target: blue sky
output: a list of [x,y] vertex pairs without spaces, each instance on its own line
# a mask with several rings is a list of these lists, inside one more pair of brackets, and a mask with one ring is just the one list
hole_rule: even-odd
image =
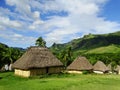
[[47,46],[51,46],[54,42],[57,43],[64,43],[68,42],[73,39],[79,38],[86,34],[91,33],[96,34],[100,34],[114,32],[120,30],[120,11],[119,13],[120,5],[120,0],[0,0],[0,42],[1,42],[13,47],[21,47],[25,48],[34,45],[36,39],[40,36],[42,36],[47,43]]
[[[119,12],[120,6],[120,0],[109,0],[108,4],[107,2],[106,4],[104,8],[103,7],[104,10],[102,14],[103,14],[103,17],[105,17],[109,20],[119,22],[120,24],[120,10]],[[119,28],[119,30],[120,30],[120,29]]]

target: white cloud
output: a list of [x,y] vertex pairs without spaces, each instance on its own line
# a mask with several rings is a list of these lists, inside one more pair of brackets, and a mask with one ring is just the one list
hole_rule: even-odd
[[23,35],[17,34],[12,35],[17,38],[19,38],[20,36],[20,38],[24,36],[21,36]]
[[[49,46],[53,43],[55,42],[58,43],[63,43],[84,35],[84,34],[93,33],[104,33],[113,32],[119,30],[120,26],[120,23],[115,22],[111,21],[105,19],[105,17],[99,17],[99,16],[104,8],[104,5],[109,1],[107,0],[42,0],[43,2],[44,3],[40,3],[41,0],[6,0],[7,5],[16,7],[11,11],[9,8],[4,8],[0,7],[0,29],[3,29],[8,31],[5,32],[1,31],[2,34],[0,36],[10,40],[17,43],[21,43],[20,40],[25,42],[25,44],[30,45],[35,41],[35,38],[33,38],[32,33],[29,32],[34,32],[44,37],[44,38],[47,42],[48,47]],[[20,35],[13,31],[12,29],[17,30],[18,30],[23,33],[25,32],[29,33],[29,36],[31,34],[31,37],[28,37],[23,34]],[[64,16],[57,15],[61,12],[65,12],[68,14]],[[8,36],[7,32],[12,32],[12,35]],[[53,15],[49,12],[56,13],[55,16],[53,13]],[[46,15],[41,18],[41,15],[45,14],[43,15]],[[46,19],[48,20],[43,20],[43,18],[48,18]],[[28,39],[32,41],[29,42]],[[12,28],[9,30],[7,30],[7,29]]]
[[[55,0],[55,2],[52,2],[51,6],[46,9],[47,10],[53,10],[57,11],[61,10],[69,12],[67,17],[52,17],[47,25],[50,27],[48,28],[59,27],[54,30],[51,30],[51,32],[47,34],[46,35],[46,40],[51,43],[48,44],[50,44],[54,42],[62,43],[70,40],[74,38],[69,38],[71,37],[78,37],[78,34],[76,33],[82,33],[83,36],[83,34],[94,33],[104,33],[113,32],[119,30],[120,26],[120,24],[119,23],[106,20],[105,19],[104,17],[99,17],[99,15],[103,6],[107,1],[107,0],[74,0],[69,0],[69,2],[68,2],[64,0]],[[48,4],[47,6],[49,6]],[[57,8],[54,8],[55,7]],[[51,37],[53,38],[50,38]]]
[[33,17],[36,19],[39,19],[40,15],[40,12],[36,11],[33,13]]
[[42,24],[44,24],[44,22],[40,20],[37,20],[33,22],[29,27],[29,29],[34,30],[41,30],[39,29]]
[[19,0],[21,1],[15,0],[6,0],[6,3],[11,6],[16,6],[15,10],[20,13],[29,15],[31,12],[31,7],[29,5],[29,0]]
[[21,47],[21,43],[23,47],[26,47],[30,45],[34,45],[36,38],[31,36],[24,36],[20,34],[16,33],[13,32],[8,30],[3,30],[5,31],[0,30],[0,38],[2,38],[6,39],[7,42],[5,43],[9,42],[10,44],[12,41],[12,45],[15,46],[17,45],[17,47]]
[[14,20],[10,20],[9,18],[5,17],[0,17],[0,22],[1,20],[0,25],[2,25],[6,27],[9,27],[12,28],[10,27],[15,28],[19,28],[23,25],[19,22]]

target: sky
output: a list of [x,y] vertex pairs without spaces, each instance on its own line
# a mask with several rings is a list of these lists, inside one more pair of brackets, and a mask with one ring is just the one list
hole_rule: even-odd
[[48,48],[50,46],[54,43],[65,43],[71,41],[71,40],[79,38],[85,35],[90,33],[95,34],[101,34],[115,32],[120,30],[120,10],[119,12],[120,6],[120,0],[0,0],[0,42],[3,43],[7,44],[9,46],[16,47],[20,47],[24,48],[35,45],[35,42],[38,37],[43,37],[43,38],[47,43]]

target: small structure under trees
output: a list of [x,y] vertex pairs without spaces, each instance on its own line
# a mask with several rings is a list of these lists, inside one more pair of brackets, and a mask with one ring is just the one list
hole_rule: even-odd
[[45,74],[60,73],[63,68],[63,64],[46,48],[42,47],[38,47],[37,46],[33,47],[30,47],[24,54],[24,55],[13,64],[13,68],[15,69],[15,74],[20,76],[27,77],[36,75]]
[[92,66],[88,60],[84,57],[79,57],[81,56],[78,57],[67,67],[68,73],[78,73],[82,74],[84,70],[85,71],[92,71]]

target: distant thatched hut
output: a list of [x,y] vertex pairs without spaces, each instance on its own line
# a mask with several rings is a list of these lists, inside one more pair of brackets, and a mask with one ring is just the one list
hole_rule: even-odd
[[97,61],[97,62],[93,67],[93,71],[94,73],[103,74],[109,71],[108,70],[108,69],[106,65],[101,61]]
[[109,63],[107,67],[108,69],[108,73],[112,73],[112,67],[111,63],[110,64]]
[[37,75],[43,74],[47,74],[47,73],[49,74],[62,72],[61,71],[63,67],[63,64],[46,48],[38,47],[30,47],[23,56],[14,63],[12,67],[15,69],[15,74],[18,75],[26,77]]
[[120,74],[120,66],[118,64],[117,67],[113,70],[118,74]]
[[91,71],[92,70],[92,66],[88,60],[84,57],[80,57],[80,56],[76,58],[67,68],[68,72],[71,73],[78,73],[82,74],[84,70],[85,71]]

